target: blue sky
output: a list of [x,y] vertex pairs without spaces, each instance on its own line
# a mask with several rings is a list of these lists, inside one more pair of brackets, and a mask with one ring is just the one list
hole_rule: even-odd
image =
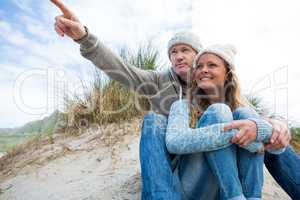
[[[0,127],[10,127],[19,126],[31,120],[38,119],[49,114],[56,109],[63,109],[63,97],[65,93],[71,93],[78,90],[82,80],[87,84],[90,80],[95,67],[80,55],[78,45],[68,38],[61,38],[54,32],[54,17],[62,13],[48,1],[18,0],[0,0],[0,67],[2,72],[0,76],[1,101],[0,108]],[[103,42],[115,51],[124,46],[134,49],[152,39],[154,44],[162,53],[162,60],[167,61],[166,50],[166,42],[175,31],[191,29],[191,10],[192,2],[177,0],[155,0],[149,1],[127,0],[106,1],[92,0],[87,1],[73,0],[63,1],[70,6],[84,24],[88,26],[91,31],[100,37]],[[61,89],[60,85],[67,85],[65,89]],[[62,74],[61,78],[56,74]]]
[[[266,104],[271,110],[296,121],[300,120],[300,97],[299,93],[300,62],[298,56],[300,41],[299,6],[297,0],[278,1],[264,0],[247,0],[243,1],[235,0],[220,1],[216,0],[192,0],[188,1],[176,0],[116,0],[112,1],[96,0],[67,0],[65,1],[77,15],[81,21],[109,47],[115,51],[124,46],[134,49],[148,40],[152,40],[161,53],[161,60],[168,64],[166,52],[166,44],[171,35],[177,31],[184,30],[191,30],[198,33],[204,45],[216,43],[230,43],[235,45],[238,50],[237,59],[238,72],[244,93],[250,93],[262,96]],[[55,109],[63,109],[63,94],[78,91],[82,80],[90,82],[95,67],[80,55],[78,45],[68,38],[60,38],[53,29],[55,16],[60,14],[59,10],[47,0],[42,1],[24,0],[0,0],[0,66],[1,70],[0,79],[0,96],[1,100],[0,109],[0,127],[10,127],[19,126],[31,120],[38,119],[49,114]]]
[[[47,5],[48,1],[39,1],[40,5],[33,1],[5,1],[1,0],[0,23],[0,66],[2,72],[0,76],[1,99],[2,99],[0,108],[1,112],[0,123],[0,127],[9,127],[18,126],[30,120],[37,119],[48,114],[53,111],[54,107],[39,109],[39,113],[35,108],[46,107],[47,94],[45,92],[47,88],[46,80],[46,76],[37,74],[26,79],[20,88],[16,89],[17,80],[24,74],[36,69],[47,71],[47,68],[56,67],[64,69],[77,62],[71,59],[64,53],[58,53],[59,45],[64,46],[64,41],[60,44],[56,42],[57,38],[52,28],[54,9],[50,9]],[[17,89],[20,95],[15,95]],[[21,98],[18,102],[18,96],[23,97]],[[28,111],[32,108],[32,112]]]
[[234,45],[237,49],[236,62],[237,71],[242,87],[242,92],[262,97],[265,104],[271,112],[283,116],[293,122],[299,124],[300,116],[300,95],[298,95],[300,88],[300,62],[299,58],[300,34],[300,25],[299,21],[300,17],[300,6],[299,1],[295,0],[279,1],[275,0],[247,0],[243,1],[233,0],[220,1],[216,0],[204,1],[193,1],[193,5],[192,26],[194,31],[200,35],[205,45],[216,43],[229,43]]

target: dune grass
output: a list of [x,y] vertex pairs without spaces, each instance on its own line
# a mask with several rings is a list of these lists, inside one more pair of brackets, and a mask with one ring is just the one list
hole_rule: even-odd
[[[99,70],[96,70],[92,81],[90,87],[86,87],[83,95],[72,94],[72,96],[65,97],[66,110],[65,114],[60,115],[61,119],[59,119],[55,125],[55,130],[65,137],[76,136],[83,133],[94,124],[101,124],[118,123],[132,119],[140,116],[150,108],[147,100],[122,85],[116,81],[105,78]],[[31,152],[41,149],[44,145],[53,143],[55,139],[51,133],[39,134],[24,140],[24,137],[18,136],[4,137],[0,138],[0,148],[1,148],[8,153],[0,159],[0,172],[6,175],[12,173],[16,168],[20,168],[18,160],[23,159],[23,155],[31,155]],[[148,45],[142,46],[136,51],[132,51],[127,48],[122,48],[118,56],[122,57],[125,63],[133,65],[142,69],[152,70],[157,68],[158,64],[158,51],[149,43]],[[65,151],[62,151],[49,158],[50,160],[58,157],[64,155]],[[24,161],[21,168],[30,162],[34,158],[26,157],[27,161]]]
[[300,155],[300,129],[299,127],[295,128],[297,127],[295,127],[291,128],[291,130],[292,139],[291,143],[296,152]]
[[[65,136],[74,136],[79,135],[85,131],[88,128],[95,124],[119,123],[123,121],[132,119],[143,115],[146,111],[150,109],[149,102],[144,98],[135,93],[114,80],[109,80],[103,76],[97,69],[91,83],[90,87],[85,87],[84,95],[78,95],[74,94],[65,98],[66,108],[66,112],[58,122],[60,126],[58,130]],[[19,142],[24,138],[17,136],[6,137],[0,135],[0,150],[8,151],[7,155],[0,159],[0,172],[4,170],[13,170],[16,159],[26,152],[33,151],[40,148],[45,144],[49,144],[54,143],[54,139],[51,133],[43,135],[37,135],[23,142]],[[119,54],[127,64],[131,64],[142,69],[152,70],[159,67],[158,60],[158,52],[150,43],[148,45],[141,47],[136,51],[131,51],[126,48],[121,49]],[[248,97],[249,101],[260,114],[267,112],[261,101],[260,97]],[[300,152],[300,137],[298,133],[299,129],[292,129],[293,139],[291,143],[299,154]],[[49,159],[51,160],[64,154],[63,150]]]
[[[246,95],[247,100],[260,115],[268,116],[272,116],[272,114],[270,114],[270,110],[263,102],[262,98],[258,96],[248,95]],[[297,153],[300,155],[300,128],[297,128],[292,126],[290,129],[291,134],[292,138],[290,143]],[[291,127],[291,123],[289,121],[289,123]]]
[[[94,124],[102,124],[120,122],[125,120],[129,120],[135,117],[141,116],[146,111],[150,110],[150,105],[147,99],[130,90],[116,81],[111,79],[107,80],[97,69],[95,72],[94,78],[90,87],[85,87],[86,89],[83,96],[73,95],[70,97],[66,97],[67,116],[66,131],[69,134],[80,134],[87,128]],[[125,63],[142,69],[151,70],[158,68],[158,51],[149,43],[148,45],[142,46],[136,51],[131,51],[127,48],[121,48],[119,55]]]

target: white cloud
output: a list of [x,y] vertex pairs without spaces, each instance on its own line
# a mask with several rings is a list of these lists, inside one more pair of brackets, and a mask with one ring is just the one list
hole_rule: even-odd
[[[21,125],[24,121],[26,114],[16,108],[11,98],[13,94],[12,89],[16,79],[23,72],[37,68],[47,70],[53,67],[66,71],[66,80],[69,82],[70,90],[75,90],[71,88],[82,80],[88,84],[91,78],[94,68],[92,64],[80,56],[78,45],[69,39],[58,37],[54,30],[54,17],[61,14],[59,10],[52,5],[49,1],[42,1],[37,4],[31,0],[22,1],[14,0],[13,2],[21,9],[21,13],[16,13],[18,16],[17,20],[11,21],[8,19],[0,22],[0,38],[5,42],[0,48],[6,50],[0,56],[5,57],[5,61],[0,62],[1,67],[6,75],[0,76],[0,83],[2,87],[10,96],[9,100],[0,109],[10,116],[16,115],[21,116],[22,119],[9,123],[8,120],[1,119],[0,126],[5,126],[5,123],[10,124]],[[160,1],[161,0],[147,1],[130,0],[106,1],[91,0],[89,1],[77,1],[66,0],[65,3],[71,7],[83,23],[87,25],[104,43],[115,51],[120,47],[127,46],[134,49],[142,43],[147,42],[150,38],[157,45],[159,49],[164,49],[171,30],[187,27],[191,28],[191,2],[184,2],[180,0],[172,0]],[[41,105],[46,94],[41,81],[37,79],[23,89],[26,102],[36,106]],[[33,119],[32,115],[28,115],[28,119]],[[164,59],[166,54],[163,51]]]
[[49,31],[49,27],[47,24],[40,20],[38,20],[34,18],[27,15],[23,15],[19,16],[19,23],[22,23],[24,27],[25,27],[27,31],[43,41],[48,41],[52,39],[53,39],[53,32],[51,31]]
[[[272,80],[274,71],[283,66],[288,66],[288,111],[291,119],[300,119],[298,114],[300,97],[296,95],[300,88],[298,78],[300,76],[298,55],[300,29],[298,25],[299,13],[299,6],[296,0],[291,0],[287,2],[277,1],[240,1],[236,0],[220,1],[215,0],[207,1],[187,0],[141,0],[125,0],[107,1],[91,0],[87,1],[73,0],[63,1],[72,8],[82,22],[108,46],[115,50],[126,45],[134,49],[151,38],[160,51],[163,63],[168,63],[166,48],[167,41],[174,32],[180,29],[192,29],[198,32],[204,44],[221,43],[233,43],[239,51],[237,58],[238,73],[245,91],[250,91],[263,76],[270,76]],[[29,120],[41,117],[22,113],[16,106],[12,100],[14,82],[20,73],[35,68],[48,70],[53,67],[64,70],[70,86],[75,85],[82,80],[87,83],[90,79],[94,68],[92,64],[80,56],[77,44],[68,39],[57,36],[53,29],[54,17],[62,13],[48,1],[36,2],[32,0],[15,0],[13,1],[23,12],[19,14],[18,22],[7,19],[0,21],[0,40],[5,42],[0,46],[0,57],[4,55],[7,60],[0,62],[0,67],[3,72],[0,76],[1,92],[1,99],[5,99],[0,106],[0,111],[7,117],[0,120],[0,127],[20,125]],[[47,94],[43,88],[43,80],[37,78],[24,85],[26,93],[25,98],[32,106],[39,106],[44,104]],[[262,93],[270,106],[273,102],[275,85],[271,81],[271,86]]]
[[[300,102],[300,96],[296,94],[300,89],[298,77],[300,71],[299,68],[300,62],[298,58],[298,50],[300,43],[299,35],[300,31],[298,20],[300,16],[299,12],[300,6],[297,1],[293,0],[285,1],[273,1],[269,0],[265,1],[254,0],[250,1],[242,1],[234,0],[222,1],[213,0],[205,2],[199,1],[194,1],[193,8],[193,27],[201,37],[205,44],[222,43],[232,43],[237,47],[238,51],[236,62],[238,74],[245,92],[249,92],[255,87],[264,87],[261,85],[257,85],[263,77],[269,76],[271,81],[271,86],[260,93],[274,111],[274,106],[276,91],[279,87],[287,88],[288,92],[287,97],[281,94],[282,104],[286,97],[288,100],[288,105],[281,105],[282,107],[287,106],[289,115],[289,118],[299,118],[299,114],[300,106],[294,102]],[[276,85],[273,77],[277,70],[286,66],[288,67],[288,84]]]
[[33,5],[36,5],[34,0],[12,0],[13,3],[18,7],[25,12],[27,12],[27,14],[35,15],[36,14],[36,10],[34,10]]
[[160,36],[161,31],[166,30],[170,27],[186,26],[190,21],[189,17],[191,12],[186,12],[188,6],[190,6],[189,2],[175,1],[161,1],[157,0],[151,1],[133,1],[131,0],[113,1],[102,3],[96,0],[90,0],[88,3],[80,1],[73,1],[69,4],[84,24],[85,24],[95,33],[100,36],[103,41],[112,47],[116,48],[117,47],[127,45],[131,47],[136,47],[140,42],[144,42],[150,38],[156,37]]
[[21,46],[25,45],[24,46],[29,44],[29,40],[24,36],[24,34],[18,31],[15,31],[15,28],[13,27],[8,23],[4,21],[0,21],[0,37],[4,38],[6,41],[14,45]]
[[[204,44],[221,43],[233,43],[239,51],[237,56],[238,70],[245,91],[249,91],[260,78],[271,74],[277,69],[283,66],[289,66],[289,80],[288,84],[289,96],[289,112],[295,118],[300,115],[296,112],[299,108],[295,103],[300,100],[296,93],[300,90],[297,78],[300,74],[297,54],[300,43],[299,39],[300,29],[297,22],[299,18],[297,0],[285,2],[277,1],[247,1],[229,0],[224,2],[215,0],[208,1],[156,0],[125,0],[107,1],[91,0],[87,1],[73,0],[65,0],[66,5],[70,5],[81,21],[107,45],[115,51],[119,48],[125,46],[135,49],[141,44],[151,39],[161,52],[162,61],[168,64],[166,49],[167,41],[174,32],[183,29],[192,29],[200,35]],[[53,28],[54,17],[62,13],[48,1],[35,2],[31,0],[13,1],[23,11],[18,14],[18,20],[14,21],[6,20],[0,22],[0,39],[5,42],[0,46],[0,57],[7,59],[0,61],[0,67],[5,72],[0,75],[1,90],[8,91],[7,95],[12,94],[11,89],[15,78],[25,70],[30,70],[34,68],[47,69],[54,67],[65,71],[70,86],[78,83],[80,79],[86,82],[90,80],[94,68],[92,64],[80,56],[78,45],[71,40],[57,36]],[[22,119],[12,122],[6,119],[0,118],[0,126],[7,124],[21,125],[26,120],[26,114],[21,114],[12,102],[10,96],[5,103],[6,107],[0,107],[8,116],[21,115]],[[40,106],[45,94],[41,87],[36,88],[33,86],[41,84],[41,80],[32,83],[32,88],[26,86],[27,101]],[[273,93],[273,86],[267,91]],[[37,99],[31,101],[29,97]],[[28,119],[35,118],[28,115]]]

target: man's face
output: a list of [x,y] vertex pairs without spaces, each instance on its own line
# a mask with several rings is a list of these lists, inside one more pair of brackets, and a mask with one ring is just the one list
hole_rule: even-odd
[[172,66],[175,70],[175,72],[182,80],[187,81],[187,75],[190,68],[192,67],[193,61],[197,53],[191,46],[184,44],[177,44],[172,47],[170,51],[170,58],[172,65]]

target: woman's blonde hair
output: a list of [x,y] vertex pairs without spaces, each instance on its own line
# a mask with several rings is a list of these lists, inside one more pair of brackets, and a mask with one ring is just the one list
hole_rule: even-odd
[[[190,118],[190,125],[194,128],[198,119],[208,107],[210,104],[208,97],[202,89],[198,87],[195,78],[195,71],[198,69],[192,67],[189,72],[188,87],[188,97],[190,104],[190,111],[191,109]],[[247,100],[241,96],[241,91],[239,82],[236,73],[235,66],[231,66],[222,58],[218,55],[214,54],[220,58],[223,61],[227,71],[226,76],[226,80],[224,86],[225,99],[223,103],[227,104],[233,111],[238,107],[248,105]],[[196,66],[201,56],[195,61]]]

